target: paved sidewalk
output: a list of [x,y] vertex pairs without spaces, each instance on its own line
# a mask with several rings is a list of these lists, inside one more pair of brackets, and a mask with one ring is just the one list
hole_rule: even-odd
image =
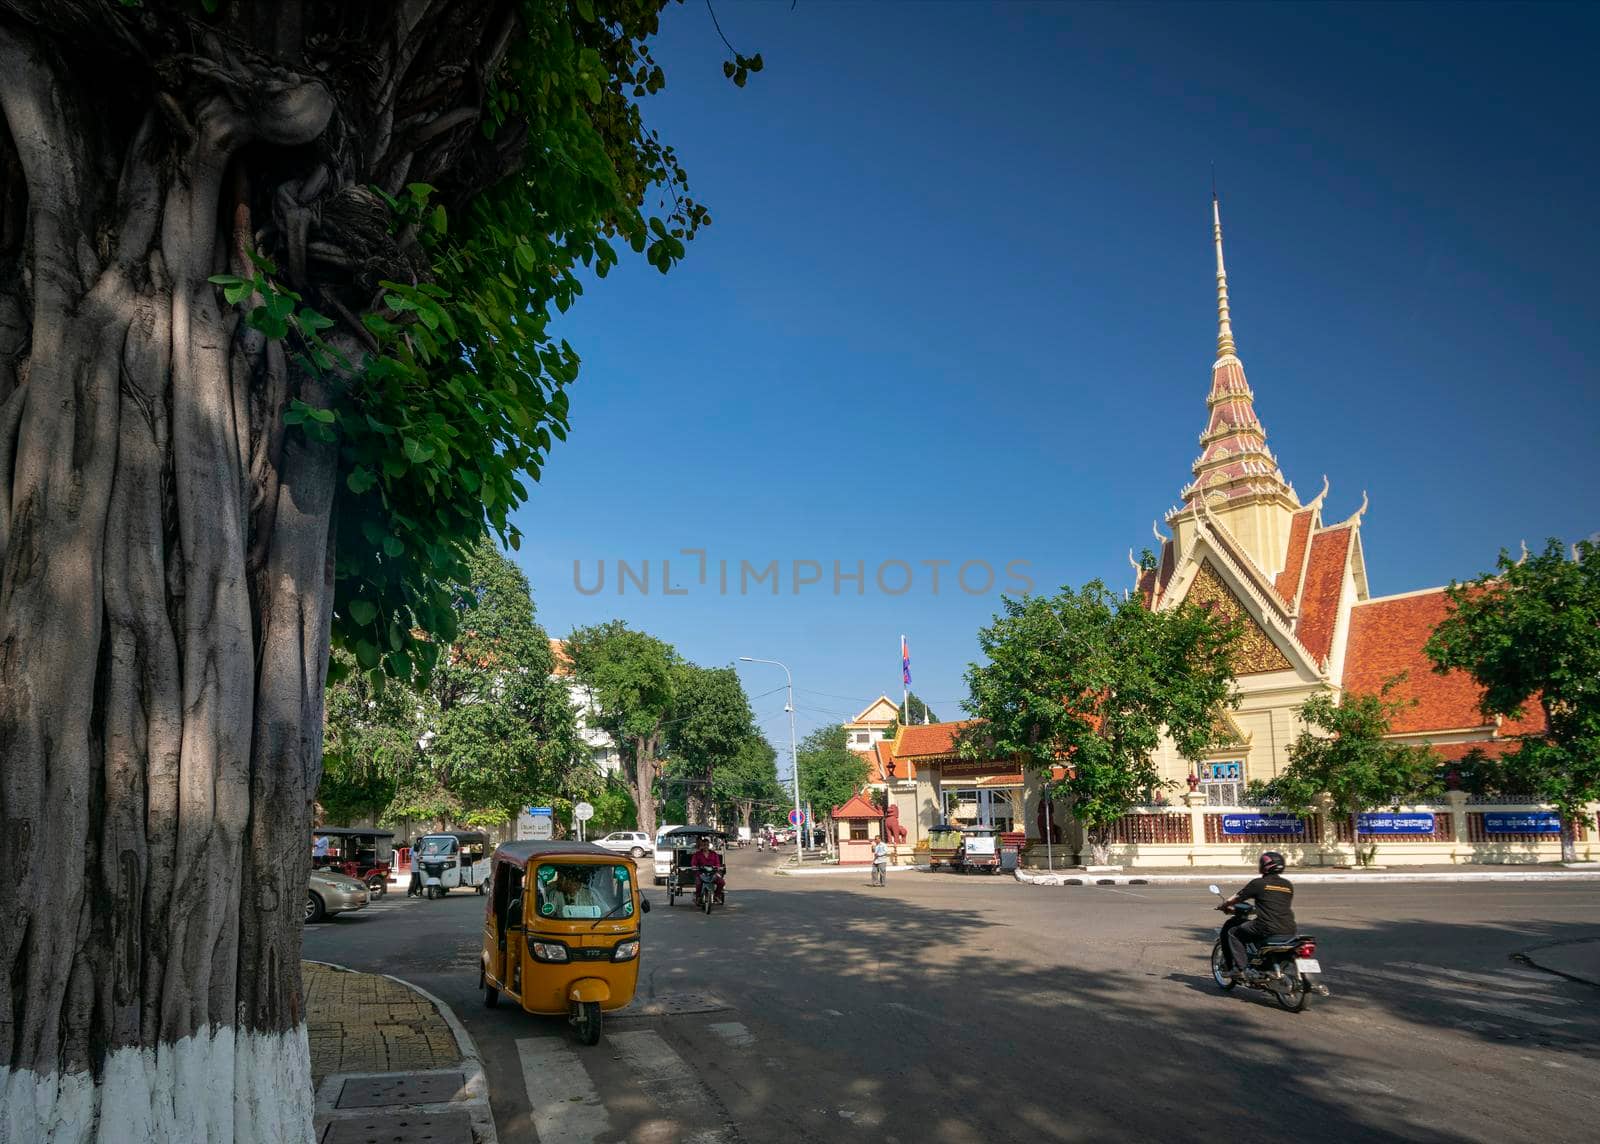
[[[1290,866],[1286,874],[1298,884],[1392,884],[1438,882],[1567,882],[1600,880],[1600,869],[1567,868],[1557,864],[1458,864],[1452,865],[1396,866],[1369,870],[1313,866]],[[1060,867],[1053,873],[1033,868],[1016,871],[1017,881],[1038,885],[1170,885],[1241,884],[1255,874],[1247,866],[1203,868],[1157,868],[1127,867],[1120,871],[1090,871]]]
[[1600,986],[1600,939],[1587,939],[1560,943],[1528,951],[1521,956],[1529,963],[1537,967],[1586,984]]
[[361,973],[328,964],[302,961],[307,1026],[317,1095],[316,1129],[318,1144],[348,1144],[381,1139],[386,1144],[496,1144],[497,1138],[489,1106],[487,1085],[474,1043],[449,1008],[423,990],[385,975]]

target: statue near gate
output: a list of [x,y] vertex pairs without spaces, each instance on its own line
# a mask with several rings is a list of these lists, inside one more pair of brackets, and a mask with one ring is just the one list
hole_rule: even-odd
[[898,806],[892,804],[887,807],[884,823],[884,833],[886,841],[893,843],[902,844],[908,840],[908,831],[900,823]]
[[[1041,797],[1036,808],[1036,824],[1038,836],[1042,842],[1047,837],[1046,816],[1047,799]],[[1053,844],[1059,844],[1062,840],[1061,829],[1056,809],[1052,807],[1050,813],[1050,818],[1048,830],[1048,840]]]

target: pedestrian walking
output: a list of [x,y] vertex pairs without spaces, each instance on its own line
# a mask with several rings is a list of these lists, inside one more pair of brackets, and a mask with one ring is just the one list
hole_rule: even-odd
[[872,875],[872,884],[876,886],[885,886],[889,849],[884,838],[880,835],[873,848]]

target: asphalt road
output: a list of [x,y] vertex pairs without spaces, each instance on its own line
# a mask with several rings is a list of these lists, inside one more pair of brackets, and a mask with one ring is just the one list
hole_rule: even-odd
[[897,1142],[1270,1139],[1275,1141],[1595,1139],[1600,1125],[1600,990],[1537,971],[1515,960],[1517,953],[1558,941],[1600,937],[1600,883],[1303,887],[1296,900],[1302,930],[1315,933],[1331,996],[1295,1016],[1257,992],[1219,993],[1206,964],[1219,917],[1203,887],[1031,887],[998,877],[895,873],[881,890],[856,877],[775,878],[772,855],[732,854],[728,908],[706,917],[652,889],[638,1001],[663,1015],[612,1016],[600,1046],[578,1047],[562,1021],[483,1007],[476,972],[483,898],[461,892],[436,903],[391,896],[368,911],[307,930],[306,956],[408,978],[451,1003],[476,1038],[484,1058],[503,1142],[834,1141],[854,1136]]

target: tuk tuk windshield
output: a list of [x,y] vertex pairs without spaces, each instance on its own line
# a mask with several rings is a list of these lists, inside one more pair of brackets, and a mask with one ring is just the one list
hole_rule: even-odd
[[457,843],[455,838],[450,836],[428,836],[421,840],[417,849],[418,857],[435,858],[447,856],[455,852]]
[[545,863],[538,867],[535,879],[537,890],[536,910],[539,918],[554,920],[598,919],[604,917],[627,918],[633,916],[634,910],[630,870],[623,864],[567,864]]

